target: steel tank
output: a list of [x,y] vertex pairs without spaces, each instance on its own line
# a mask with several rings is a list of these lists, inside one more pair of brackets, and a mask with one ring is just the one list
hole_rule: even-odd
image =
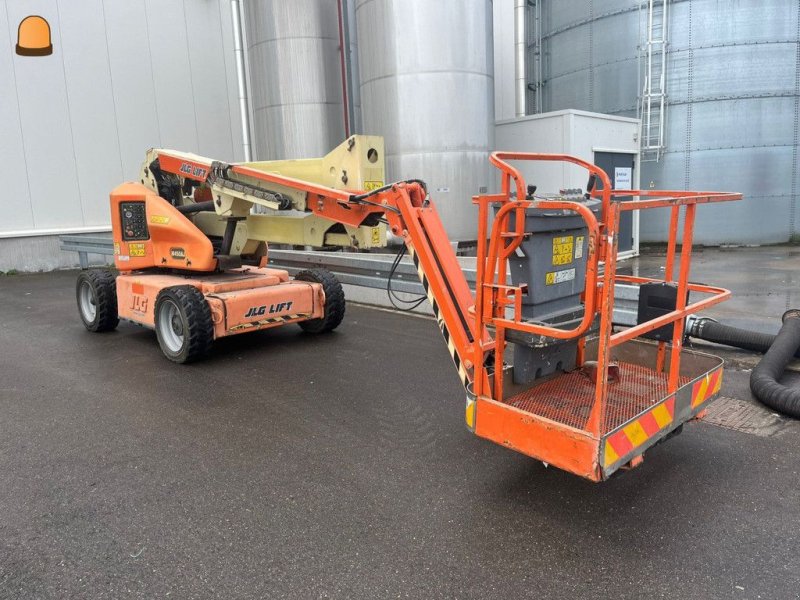
[[488,191],[497,177],[491,172],[487,157],[493,146],[493,103],[492,18],[491,2],[483,0],[356,0],[356,13],[362,120],[364,132],[385,137],[387,178],[393,180],[416,178],[424,179],[452,240],[475,240],[477,232],[477,211],[471,203],[472,196]]
[[260,160],[291,158],[310,158],[323,156],[345,138],[337,0],[248,0],[245,5],[245,25],[255,157]]
[[[745,201],[701,208],[695,228],[695,241],[704,244],[758,244],[797,241],[800,236],[800,174],[798,148],[798,122],[800,118],[800,5],[794,0],[733,1],[703,0],[670,0],[668,4],[665,82],[666,102],[663,153],[658,161],[640,163],[642,187],[737,191],[745,194]],[[637,47],[646,40],[646,4],[636,0],[574,1],[541,0],[541,31],[529,39],[528,56],[532,62],[541,50],[541,73],[529,83],[540,83],[543,111],[572,108],[637,117],[637,100],[642,80]],[[640,233],[642,241],[666,241],[668,211],[645,211],[641,217]]]

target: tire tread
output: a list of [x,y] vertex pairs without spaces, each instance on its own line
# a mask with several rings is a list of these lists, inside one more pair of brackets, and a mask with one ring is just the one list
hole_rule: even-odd
[[344,317],[346,306],[345,296],[341,284],[332,272],[323,268],[315,268],[301,271],[295,276],[295,280],[321,283],[325,297],[325,305],[323,317],[300,322],[299,326],[305,331],[312,333],[322,333],[331,331],[340,325]]
[[81,314],[81,319],[88,330],[97,333],[115,330],[119,322],[116,288],[116,274],[107,269],[90,269],[82,272],[78,277],[76,288],[76,295],[80,303],[80,289],[83,281],[88,281],[92,287],[95,294],[96,306],[96,316],[93,323],[87,325]]
[[[179,354],[173,355],[167,352],[159,336],[159,343],[165,356],[174,362],[187,363],[195,361],[203,357],[209,350],[213,341],[213,322],[210,308],[203,294],[196,287],[189,285],[167,287],[159,292],[156,302],[155,317],[157,324],[159,311],[164,298],[169,297],[176,302],[186,319],[188,343]],[[158,329],[156,325],[156,331],[158,336]]]

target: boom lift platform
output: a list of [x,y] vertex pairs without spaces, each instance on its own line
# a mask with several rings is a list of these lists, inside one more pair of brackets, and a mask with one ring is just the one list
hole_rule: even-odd
[[[471,292],[424,182],[411,180],[384,185],[382,138],[354,135],[323,159],[230,164],[172,150],[150,150],[139,183],[124,183],[110,194],[117,277],[106,271],[87,271],[78,276],[78,309],[88,330],[113,330],[120,317],[155,329],[163,353],[174,362],[198,359],[216,338],[295,322],[311,333],[334,329],[344,316],[344,297],[338,280],[323,269],[302,272],[292,279],[286,271],[266,267],[267,242],[366,248],[386,246],[386,227],[402,239],[413,260],[466,393],[466,425],[474,434],[596,482],[605,480],[618,470],[640,464],[645,450],[679,432],[686,421],[697,417],[720,392],[722,360],[683,348],[685,317],[729,298],[728,290],[689,282],[693,227],[698,204],[742,199],[740,194],[710,192],[612,190],[607,174],[594,165],[567,155],[496,152],[489,159],[502,175],[502,192],[474,197],[479,216],[476,290]],[[617,235],[621,211],[669,208],[670,228],[663,281],[616,273]],[[589,172],[588,192],[538,197],[509,160],[569,162]],[[641,286],[643,299],[654,289],[655,303],[640,308],[640,323],[615,332],[612,321],[614,284],[619,281]],[[681,247],[677,242],[681,211],[683,215]],[[269,211],[254,215],[254,205]]]

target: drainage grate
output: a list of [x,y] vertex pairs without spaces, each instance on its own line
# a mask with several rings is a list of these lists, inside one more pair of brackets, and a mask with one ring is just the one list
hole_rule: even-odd
[[764,407],[741,400],[724,396],[721,396],[710,404],[703,419],[704,422],[724,428],[764,437],[773,436],[786,426],[787,422],[777,414]]

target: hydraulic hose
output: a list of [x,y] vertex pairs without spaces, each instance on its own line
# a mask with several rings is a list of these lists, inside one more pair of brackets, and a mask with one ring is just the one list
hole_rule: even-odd
[[175,207],[180,213],[185,214],[190,214],[198,212],[209,211],[214,211],[214,201],[205,201],[201,202],[183,205],[179,205]]
[[[765,354],[774,342],[777,336],[772,334],[755,332],[722,324],[710,318],[690,318],[687,322],[686,334],[690,337]],[[798,348],[794,354],[800,359],[800,348]]]
[[790,388],[778,382],[786,366],[798,350],[800,346],[800,310],[794,309],[786,312],[782,319],[783,323],[782,327],[768,351],[753,371],[750,380],[750,388],[753,393],[761,402],[779,412],[800,419],[800,388]]

